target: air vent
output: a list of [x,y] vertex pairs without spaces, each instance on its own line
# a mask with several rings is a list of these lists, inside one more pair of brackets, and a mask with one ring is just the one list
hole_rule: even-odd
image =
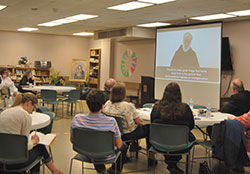
[[99,32],[98,34],[98,38],[101,39],[110,38],[114,37],[125,36],[126,34],[126,29],[120,29],[118,30],[107,31]]
[[113,30],[97,31],[94,32],[94,39],[99,39],[116,38],[124,38],[124,39],[128,38],[135,39],[133,38],[150,39],[154,39],[155,37],[155,30],[153,29],[141,28],[135,27],[131,27],[129,28],[125,28]]

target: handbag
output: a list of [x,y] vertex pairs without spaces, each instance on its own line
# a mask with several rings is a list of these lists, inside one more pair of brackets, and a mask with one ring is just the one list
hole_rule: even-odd
[[211,172],[206,161],[202,162],[204,163],[200,163],[199,172],[199,174],[211,174]]

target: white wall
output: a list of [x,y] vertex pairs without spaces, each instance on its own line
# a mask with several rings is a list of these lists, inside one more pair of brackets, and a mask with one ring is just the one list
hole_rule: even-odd
[[[140,83],[141,81],[141,76],[154,76],[154,69],[155,49],[155,41],[153,40],[139,40],[135,41],[116,41],[114,44],[112,62],[113,60],[113,76],[116,80],[120,81],[131,82],[135,82]],[[125,77],[122,73],[121,69],[121,65],[122,57],[126,49],[131,49],[135,54],[137,58],[136,67],[134,73],[129,77]],[[124,68],[128,69],[130,67],[128,66]]]
[[[0,65],[16,65],[21,56],[27,56],[32,63],[36,60],[48,60],[52,61],[52,66],[56,69],[61,71],[61,75],[68,76],[70,71],[71,60],[80,58],[87,59],[89,58],[89,48],[101,48],[102,53],[101,70],[101,82],[100,86],[102,90],[104,82],[107,78],[112,77],[120,81],[135,82],[140,82],[142,76],[154,76],[155,40],[119,41],[111,41],[110,39],[100,40],[93,40],[92,38],[88,38],[71,36],[65,36],[41,34],[36,34],[21,32],[14,32],[0,31],[0,48],[1,52],[0,57]],[[231,49],[234,69],[234,78],[239,78],[244,81],[246,89],[250,89],[250,82],[249,78],[250,70],[250,63],[249,59],[250,55],[250,20],[244,21],[224,23],[223,30],[223,36],[230,38]],[[128,48],[134,51],[137,57],[136,69],[131,77],[124,77],[121,72],[121,61],[123,53]],[[224,92],[228,84],[229,79],[228,76],[223,76],[226,78],[222,82],[222,92]]]
[[70,69],[71,65],[71,59],[89,59],[89,43],[88,38],[71,36],[48,35],[46,34],[37,34],[18,32],[12,32],[0,31],[0,48],[1,52],[0,57],[0,65],[17,65],[18,61],[21,56],[26,56],[33,65],[35,60],[47,60],[52,62],[52,66],[57,70],[61,71],[60,75],[69,76]]
[[[250,41],[250,20],[246,20],[248,21],[244,21],[234,22],[224,23],[223,30],[223,36],[225,37],[229,37],[229,42],[230,40],[232,59],[233,63],[234,73],[233,78],[239,78],[244,81],[245,88],[250,90],[250,82],[249,78],[250,70]],[[224,83],[222,87],[224,90],[228,83]],[[231,93],[231,89],[230,92],[227,96],[230,96]],[[224,77],[228,80],[229,77]]]

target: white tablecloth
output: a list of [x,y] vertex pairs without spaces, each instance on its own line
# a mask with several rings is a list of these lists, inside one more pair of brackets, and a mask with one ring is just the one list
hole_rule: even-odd
[[39,92],[43,89],[49,90],[53,90],[58,91],[56,92],[60,94],[64,92],[70,92],[68,91],[76,89],[75,87],[63,86],[33,86],[31,87],[24,87],[23,90],[29,90],[35,92]]
[[47,115],[42,113],[36,112],[32,112],[34,113],[30,114],[32,119],[32,123],[31,130],[39,129],[47,126],[50,124],[50,117]]
[[[232,116],[231,114],[218,112],[212,112],[210,118],[206,118],[206,116],[194,116],[195,121],[195,125],[199,126],[200,127],[206,127],[210,125],[212,125],[216,123],[219,123],[225,119],[227,119],[228,116]],[[150,121],[150,117],[151,109],[147,108],[139,108],[141,109],[137,109],[141,118],[147,121]],[[197,110],[194,110],[194,113],[197,113]],[[199,114],[194,114],[197,115]]]

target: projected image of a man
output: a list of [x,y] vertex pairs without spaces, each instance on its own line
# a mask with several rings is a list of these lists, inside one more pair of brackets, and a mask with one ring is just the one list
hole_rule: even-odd
[[182,67],[200,67],[198,59],[196,54],[192,48],[191,49],[192,35],[188,32],[184,34],[183,43],[178,49],[173,57],[171,62],[171,66]]

